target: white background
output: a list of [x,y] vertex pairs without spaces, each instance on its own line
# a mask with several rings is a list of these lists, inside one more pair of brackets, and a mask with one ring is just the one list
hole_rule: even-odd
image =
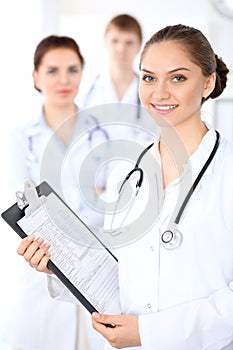
[[[134,0],[120,0],[116,1],[96,0],[11,0],[1,2],[0,15],[0,34],[1,42],[0,70],[1,121],[0,150],[1,171],[0,184],[0,208],[1,212],[11,204],[9,195],[11,189],[6,187],[7,175],[7,149],[8,137],[13,127],[17,124],[24,123],[38,113],[40,102],[39,94],[34,90],[31,73],[33,68],[33,53],[38,42],[45,36],[52,34],[62,34],[74,37],[79,44],[86,61],[83,84],[104,65],[103,32],[106,24],[112,16],[122,13],[128,13],[135,16],[142,25],[145,41],[162,26],[178,23],[188,24],[197,27],[203,31],[210,40],[214,49],[224,60],[231,69],[233,68],[233,20],[219,14],[212,5],[211,0],[182,0],[170,1],[146,0],[138,2]],[[24,263],[23,259],[17,256],[16,249],[20,239],[1,219],[0,226],[1,241],[0,256],[1,282],[0,303],[0,331],[4,327],[9,309],[14,299],[14,287],[17,280],[14,270],[14,265]],[[214,103],[207,103],[204,113],[206,120],[216,121],[216,115],[218,119],[216,126],[229,138],[233,138],[233,81],[231,73],[228,86],[222,97],[229,102],[225,103],[219,99],[217,110]],[[0,340],[0,349],[4,350],[3,346]],[[136,68],[138,62],[134,62]]]

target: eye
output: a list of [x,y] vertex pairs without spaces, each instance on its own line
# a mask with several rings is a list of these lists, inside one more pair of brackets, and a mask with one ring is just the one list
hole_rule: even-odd
[[129,47],[133,47],[135,44],[135,42],[131,40],[130,40],[126,42],[126,45]]
[[71,74],[75,74],[79,72],[79,69],[75,67],[71,67],[70,69],[69,67],[69,73]]
[[185,77],[182,75],[177,75],[175,76],[171,79],[175,82],[180,83],[178,82],[182,82],[188,79],[185,78],[187,77]]
[[111,43],[113,44],[117,44],[118,43],[118,39],[114,38],[112,38]]
[[57,70],[56,68],[52,68],[48,70],[47,73],[52,75],[56,74]]
[[142,80],[147,82],[150,83],[155,81],[155,78],[149,75],[144,75],[142,78]]

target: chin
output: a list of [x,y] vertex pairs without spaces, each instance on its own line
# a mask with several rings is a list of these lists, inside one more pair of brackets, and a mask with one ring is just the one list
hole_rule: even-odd
[[161,127],[170,127],[175,125],[171,122],[173,121],[166,120],[168,119],[166,117],[159,114],[153,110],[149,109],[147,110],[150,115],[155,122]]

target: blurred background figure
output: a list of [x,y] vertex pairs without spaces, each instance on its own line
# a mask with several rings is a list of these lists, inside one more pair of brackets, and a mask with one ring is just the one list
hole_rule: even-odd
[[[64,157],[68,146],[77,135],[77,131],[84,130],[89,121],[78,116],[78,108],[74,101],[78,91],[81,79],[84,60],[77,43],[71,37],[51,35],[43,39],[38,45],[34,54],[34,66],[33,77],[35,89],[41,93],[42,101],[42,107],[37,116],[29,124],[15,129],[10,140],[10,158],[11,162],[10,171],[11,176],[9,181],[12,194],[21,189],[26,178],[30,178],[37,186],[41,181],[41,164],[46,147],[52,136],[56,141],[56,150],[50,159],[51,164],[60,153]],[[82,335],[77,331],[78,327],[82,322],[79,318],[78,309],[82,307],[67,303],[54,301],[50,296],[47,289],[47,278],[36,273],[30,269],[24,264],[18,278],[16,297],[16,302],[9,319],[8,329],[6,333],[7,342],[12,345],[12,349],[33,350],[54,350],[75,349],[81,341],[83,348],[90,349],[87,341],[86,332],[82,330]]]
[[40,180],[40,168],[45,148],[49,140],[56,130],[66,121],[66,133],[60,134],[57,138],[64,153],[70,140],[76,123],[76,118],[70,118],[77,115],[78,108],[74,101],[79,89],[84,61],[77,44],[72,38],[52,35],[42,40],[37,47],[34,56],[34,67],[33,76],[35,89],[41,93],[42,107],[38,114],[34,112],[30,123],[25,126],[15,129],[12,137],[10,141],[10,148],[12,155],[12,166],[17,170],[17,174],[12,173],[12,179],[17,185],[16,189],[24,183],[25,178],[30,177],[37,185]]
[[[104,40],[108,61],[108,65],[103,67],[102,71],[98,74],[84,91],[80,91],[80,105],[83,110],[97,105],[101,105],[109,103],[120,103],[141,104],[138,95],[138,76],[134,68],[134,61],[140,50],[142,42],[142,29],[137,19],[127,14],[121,14],[112,18],[107,25],[104,35]],[[79,101],[79,96],[77,100]]]
[[[114,126],[108,125],[109,139],[127,140],[131,140],[146,144],[150,141],[152,135],[158,131],[152,122],[145,109],[142,109],[138,93],[139,77],[136,67],[134,66],[138,66],[136,60],[140,52],[143,36],[142,28],[138,20],[130,14],[123,13],[112,17],[104,30],[104,40],[105,52],[107,57],[103,57],[101,61],[101,70],[89,83],[85,82],[80,85],[80,92],[77,98],[78,104],[83,111],[97,116],[99,121],[103,124],[110,123]],[[124,104],[124,107],[119,106]]]

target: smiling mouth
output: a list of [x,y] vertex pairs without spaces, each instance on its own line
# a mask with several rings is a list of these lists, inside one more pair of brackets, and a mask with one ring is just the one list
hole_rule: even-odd
[[166,111],[164,112],[169,111],[175,109],[178,105],[176,104],[172,105],[153,105],[153,107],[157,110],[162,111]]

